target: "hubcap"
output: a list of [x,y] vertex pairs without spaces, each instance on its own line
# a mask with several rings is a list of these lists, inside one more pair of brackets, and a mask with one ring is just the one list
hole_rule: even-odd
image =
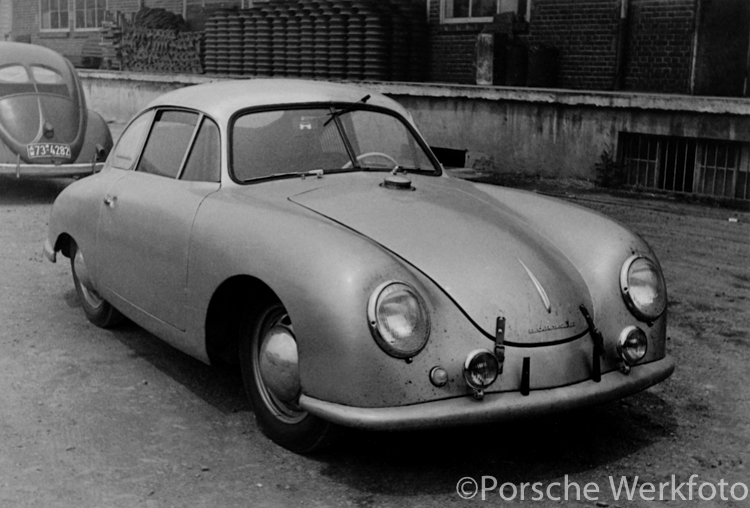
[[287,423],[296,423],[304,419],[307,413],[299,407],[297,402],[301,391],[299,373],[297,345],[288,315],[285,313],[270,322],[268,327],[263,330],[255,362],[255,374],[257,383],[267,407],[281,420]]
[[74,258],[73,265],[74,273],[79,283],[82,295],[88,305],[95,308],[99,307],[103,303],[103,299],[99,296],[93,288],[92,285],[88,270],[87,270],[83,255],[81,250],[77,250]]

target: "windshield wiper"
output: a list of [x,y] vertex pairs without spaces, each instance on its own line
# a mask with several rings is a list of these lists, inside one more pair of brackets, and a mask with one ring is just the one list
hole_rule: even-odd
[[328,170],[318,169],[313,170],[283,173],[277,173],[255,177],[243,180],[243,183],[264,181],[268,180],[301,177],[303,180],[307,177],[314,177],[321,178]]
[[[329,113],[330,117],[323,125],[325,127],[336,118],[357,108],[354,104],[340,109],[338,109]],[[366,103],[372,96],[368,94],[361,98],[357,103],[357,104],[361,103],[362,104]]]

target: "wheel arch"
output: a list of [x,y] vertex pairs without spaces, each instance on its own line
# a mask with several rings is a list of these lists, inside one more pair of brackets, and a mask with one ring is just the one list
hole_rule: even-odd
[[280,301],[279,297],[268,285],[258,278],[248,275],[235,275],[223,281],[216,289],[210,299],[206,315],[205,330],[205,347],[211,365],[223,364],[234,365],[239,365],[239,346],[240,328],[246,316],[251,315],[261,306],[273,301]]
[[70,258],[71,243],[75,241],[71,235],[66,232],[63,232],[58,235],[54,245],[54,252],[61,252],[65,257]]

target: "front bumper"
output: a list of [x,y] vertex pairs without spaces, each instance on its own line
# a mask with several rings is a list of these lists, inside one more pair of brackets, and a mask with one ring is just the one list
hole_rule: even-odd
[[668,356],[663,359],[646,364],[634,366],[628,376],[616,370],[602,375],[600,383],[589,380],[562,387],[531,391],[527,397],[517,392],[487,393],[482,400],[475,400],[470,394],[464,397],[428,402],[407,406],[379,408],[364,408],[347,406],[323,401],[302,394],[299,404],[307,411],[325,420],[344,426],[377,430],[397,430],[444,427],[507,421],[550,414],[616,400],[643,390],[669,377],[675,369],[674,360]]
[[99,171],[103,167],[104,163],[87,163],[65,164],[58,165],[50,164],[46,164],[0,163],[0,174],[8,174],[15,175],[18,179],[22,176],[29,177],[58,177],[62,178],[79,177],[90,175]]

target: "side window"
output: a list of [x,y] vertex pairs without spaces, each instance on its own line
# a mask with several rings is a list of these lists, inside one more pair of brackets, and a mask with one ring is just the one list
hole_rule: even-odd
[[177,111],[159,111],[157,115],[152,129],[137,168],[137,171],[173,178],[177,177],[194,132],[198,117],[197,113]]
[[132,169],[136,161],[151,122],[154,113],[150,111],[145,113],[132,122],[120,137],[116,147],[112,152],[109,159],[111,167],[127,170]]
[[181,176],[181,180],[191,181],[220,182],[220,139],[218,126],[211,120],[205,117],[202,122],[192,148],[189,154],[185,167]]

